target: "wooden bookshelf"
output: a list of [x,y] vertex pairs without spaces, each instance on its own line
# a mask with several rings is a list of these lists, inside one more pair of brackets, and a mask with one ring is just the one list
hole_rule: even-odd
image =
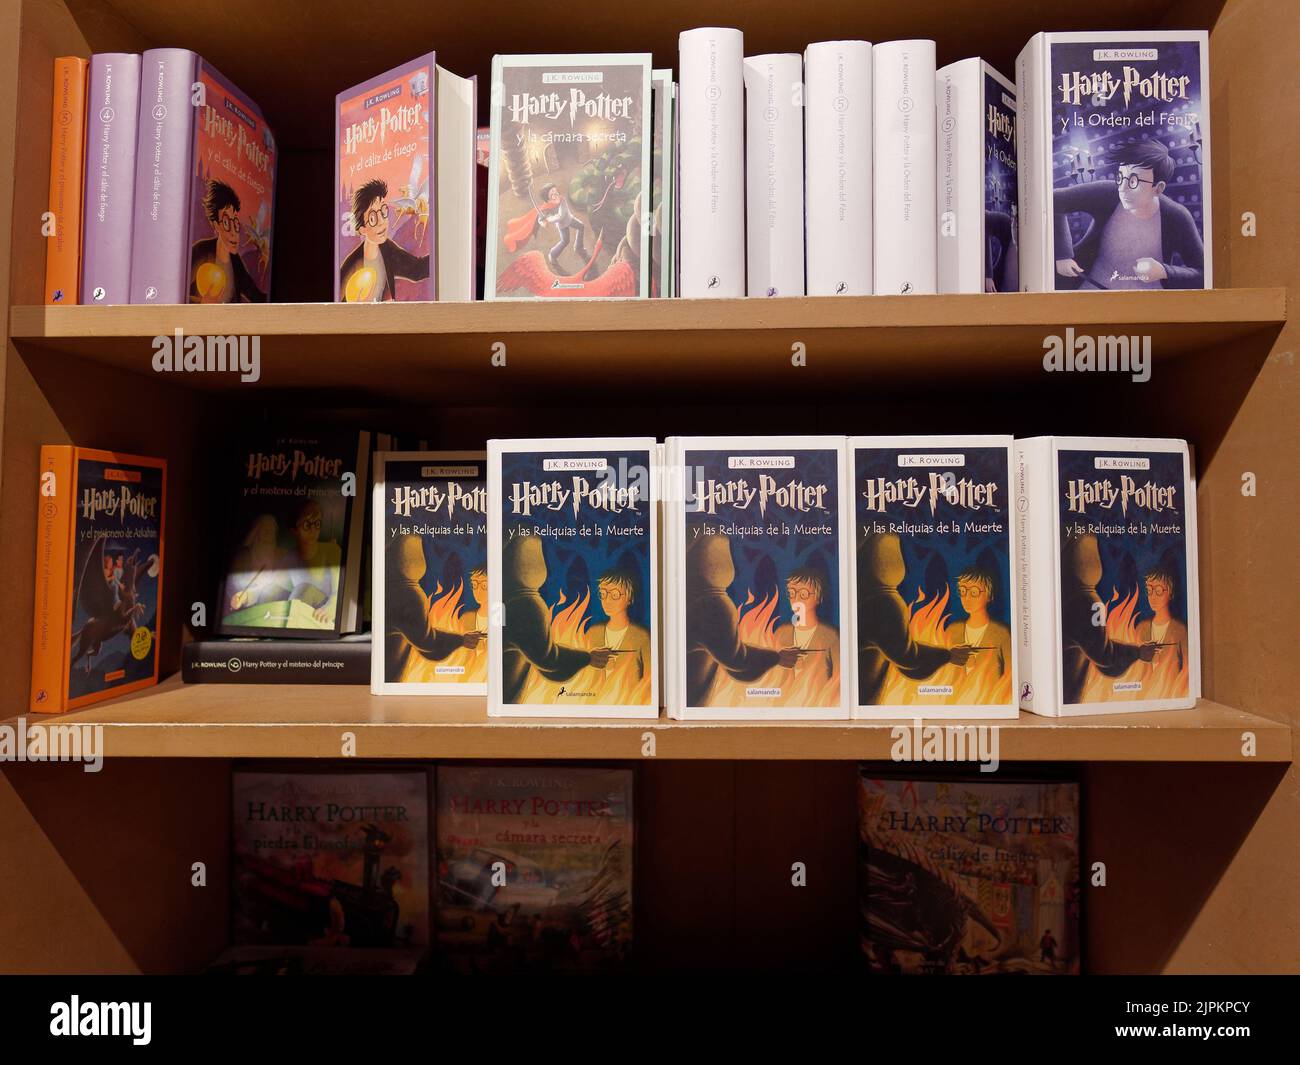
[[[128,695],[99,706],[47,719],[49,724],[102,726],[106,758],[339,758],[345,732],[355,737],[356,757],[382,759],[490,759],[643,760],[647,733],[655,735],[655,758],[666,760],[890,760],[895,722],[686,722],[667,720],[564,719],[558,720],[488,718],[482,697],[373,696],[364,688],[341,685],[183,685],[174,677],[155,690]],[[1288,763],[1293,758],[1289,726],[1203,699],[1195,710],[1057,719],[1022,713],[1017,720],[955,723],[999,725],[999,757],[1006,762],[1150,762]],[[1255,754],[1243,756],[1244,732],[1255,735]]]
[[[1239,346],[1243,358],[1276,335],[1288,317],[1284,287],[1204,291],[776,299],[431,303],[380,305],[305,304],[81,307],[15,306],[10,313],[11,338],[27,359],[67,356],[140,375],[160,377],[180,388],[226,392],[250,389],[234,372],[156,374],[152,364],[156,336],[246,335],[260,337],[261,377],[252,388],[357,391],[372,398],[464,404],[494,398],[623,388],[654,395],[719,385],[747,394],[791,382],[793,345],[803,344],[807,364],[798,369],[801,390],[827,390],[886,384],[897,387],[920,375],[946,375],[954,383],[996,380],[1010,384],[1041,381],[1044,337],[1071,327],[1079,334],[1150,336],[1154,376],[1167,374],[1175,362],[1212,348]],[[506,366],[492,365],[493,345],[505,343]]]

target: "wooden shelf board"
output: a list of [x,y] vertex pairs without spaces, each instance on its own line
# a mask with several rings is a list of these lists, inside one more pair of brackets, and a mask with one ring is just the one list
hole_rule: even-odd
[[[11,308],[11,335],[21,351],[67,354],[152,377],[155,336],[257,336],[262,360],[258,389],[331,390],[395,399],[436,399],[451,406],[494,398],[634,386],[640,394],[725,384],[729,390],[767,390],[791,372],[792,345],[804,344],[807,364],[799,369],[800,386],[832,390],[848,384],[914,382],[936,373],[949,382],[994,376],[1000,381],[1042,379],[1043,337],[1069,328],[1095,335],[1150,336],[1154,364],[1261,333],[1275,333],[1287,319],[1284,287],[1201,291],[793,298],[717,300],[521,301],[363,305],[307,304],[68,307],[21,305]],[[162,375],[184,388],[226,391],[249,388],[234,371]],[[505,343],[506,367],[491,364],[496,342]]]
[[[472,697],[375,696],[358,686],[236,685],[184,685],[175,676],[156,688],[65,715],[30,715],[31,722],[103,726],[106,757],[340,758],[344,732],[355,734],[357,758],[451,758],[640,759],[646,731],[656,735],[656,757],[663,759],[783,760],[889,760],[896,722],[682,722],[667,720],[562,719],[556,720],[487,718],[484,699]],[[1057,719],[1021,714],[1017,720],[998,722],[1001,761],[1230,762],[1291,762],[1292,748],[1290,727],[1203,699],[1196,710]],[[1250,760],[1242,756],[1242,732],[1254,732],[1258,751]]]

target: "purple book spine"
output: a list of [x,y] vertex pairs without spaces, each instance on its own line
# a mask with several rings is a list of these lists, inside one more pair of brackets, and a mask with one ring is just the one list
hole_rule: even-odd
[[191,149],[195,109],[191,96],[196,74],[196,55],[189,50],[164,48],[145,51],[141,70],[138,139],[131,256],[130,303],[175,304],[187,302],[188,238]]
[[128,304],[129,292],[141,60],[138,54],[106,53],[91,56],[88,90],[88,112],[83,211],[84,219],[81,284],[85,304]]

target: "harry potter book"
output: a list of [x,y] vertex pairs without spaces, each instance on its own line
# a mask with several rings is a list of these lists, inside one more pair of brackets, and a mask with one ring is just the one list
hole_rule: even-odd
[[488,582],[493,604],[488,623],[489,714],[504,716],[658,717],[658,539],[654,461],[656,442],[642,437],[600,439],[488,441]]
[[617,971],[629,957],[633,926],[633,775],[630,770],[547,765],[543,766],[440,766],[437,787],[437,941],[442,964],[455,973],[591,973]]
[[57,713],[157,683],[166,483],[164,460],[61,445],[48,445],[41,448],[40,465],[30,710]]
[[1200,694],[1200,647],[1195,485],[1187,443],[1181,440],[1042,437],[1017,441],[1017,509],[1021,513],[1020,580],[1022,585],[1020,706],[1048,717],[1191,708]]
[[1024,975],[1075,975],[1081,970],[1079,785],[1063,780],[916,779],[876,772],[871,766],[861,767],[858,786],[860,946],[869,972],[883,974]]
[[235,946],[247,945],[393,949],[423,947],[430,941],[430,860],[429,775],[425,770],[269,771],[246,769],[232,773],[232,939]]
[[50,165],[45,282],[45,303],[55,305],[78,304],[82,215],[83,210],[82,175],[86,143],[87,61],[79,57],[55,58],[52,100]]
[[674,239],[676,204],[675,192],[676,176],[676,153],[675,122],[677,85],[672,79],[672,70],[652,71],[653,115],[651,221],[651,296],[667,298],[675,295],[675,258]]
[[1006,436],[918,437],[854,437],[849,440],[856,545],[852,570],[857,605],[853,613],[854,716],[865,718],[1015,718],[1018,714],[1017,690],[1019,600],[1011,491],[1012,439]]
[[1123,289],[1199,289],[1212,287],[1209,41],[1206,31],[1151,31],[1116,33],[1037,33],[1017,59],[1021,228],[1021,288],[1027,291]]
[[666,447],[669,542],[672,550],[667,572],[671,588],[671,716],[689,719],[825,719],[848,718],[847,609],[849,599],[844,437],[806,437],[670,438]]
[[374,653],[370,686],[375,694],[413,693],[482,695],[487,693],[488,612],[486,455],[482,452],[382,452],[375,455],[372,556]]
[[338,94],[335,111],[336,143],[335,300],[346,302],[472,300],[475,282],[474,123],[477,79],[458,77],[438,66],[431,52]]
[[87,144],[84,179],[84,214],[81,283],[86,304],[129,304],[133,214],[136,180],[136,160],[139,111],[141,55],[124,53],[104,53],[91,56],[88,87]]
[[939,293],[1012,292],[1019,290],[1018,181],[1015,132],[1017,111],[1014,85],[983,60],[974,57],[940,68],[937,77],[938,161],[938,279]]
[[221,635],[311,637],[350,632],[358,628],[358,603],[370,450],[368,432],[294,433],[255,441],[233,454],[229,493],[230,530],[223,554],[216,605],[216,632]]
[[743,67],[746,101],[746,243],[747,291],[750,296],[803,296],[805,289],[804,264],[804,135],[802,110],[803,72],[802,56],[795,53],[761,55],[745,58]]
[[130,294],[132,304],[267,302],[270,293],[277,150],[274,135],[258,107],[204,59],[185,49],[162,48],[145,51],[141,70]]
[[647,52],[622,54],[494,56],[485,298],[647,297],[650,291],[651,57]]

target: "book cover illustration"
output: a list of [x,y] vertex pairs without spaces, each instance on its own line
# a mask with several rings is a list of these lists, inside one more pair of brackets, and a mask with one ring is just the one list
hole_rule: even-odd
[[626,961],[632,938],[633,783],[631,770],[549,766],[532,767],[441,766],[437,774],[437,942],[444,965],[456,972],[597,972],[618,969]]
[[836,444],[784,446],[774,438],[750,447],[745,442],[705,441],[681,445],[685,476],[684,523],[680,531],[682,616],[685,708],[737,709],[761,716],[781,716],[793,709],[822,716],[844,716],[842,607],[846,592],[841,523],[842,448]]
[[651,482],[653,442],[611,441],[606,449],[599,442],[574,441],[576,450],[548,449],[544,440],[500,453],[499,535],[493,542],[492,572],[504,614],[500,649],[491,660],[500,671],[499,703],[508,713],[528,707],[548,707],[561,714],[586,708],[634,716],[658,716],[656,608],[656,520]]
[[376,628],[383,634],[373,679],[377,690],[486,693],[488,612],[486,459],[482,453],[393,453],[377,455],[376,510],[377,522],[376,567],[382,566],[382,581],[375,580]]
[[430,267],[435,235],[430,220],[431,189],[435,188],[436,150],[430,115],[435,113],[436,67],[432,52],[338,95],[336,102],[336,218],[335,222],[336,300],[345,302],[428,301],[436,299],[436,271]]
[[866,766],[860,771],[858,795],[859,823],[861,949],[870,972],[883,974],[1070,975],[1080,972],[1079,801],[1077,784],[1064,781],[985,782],[876,778]]
[[916,438],[912,440],[859,438],[851,441],[857,549],[856,652],[858,656],[856,703],[860,708],[909,707],[912,714],[931,713],[940,706],[970,711],[1000,709],[1016,717],[1016,587],[1012,581],[1012,513],[1009,502],[1011,438],[960,439]]
[[74,708],[122,690],[132,690],[157,681],[166,466],[160,460],[77,449],[73,526],[70,634],[67,656],[67,708]]
[[985,292],[1014,292],[1019,290],[1019,216],[1016,130],[1017,110],[1014,88],[985,64],[981,64],[984,107],[984,232]]
[[1061,705],[1189,698],[1198,652],[1188,632],[1195,627],[1194,593],[1189,585],[1187,508],[1196,504],[1187,498],[1187,455],[1182,451],[1058,450],[1060,577]]
[[424,771],[318,773],[235,771],[232,781],[233,887],[232,940],[236,944],[371,948],[397,948],[427,945],[429,938],[429,777]]
[[1047,91],[1050,95],[1055,287],[1059,289],[1193,289],[1210,287],[1209,250],[1205,245],[1210,199],[1207,39],[1205,33],[1184,35],[1048,35]]
[[651,178],[651,63],[649,54],[606,55],[497,56],[494,61],[486,297],[647,297],[650,283],[650,212],[642,200]]
[[197,79],[202,102],[196,107],[190,204],[189,301],[193,303],[267,302],[271,285],[275,180],[278,153],[274,136],[259,108],[204,60],[197,63]]
[[655,70],[652,76],[652,140],[651,173],[652,177],[650,235],[650,295],[655,298],[672,296],[673,253],[672,244],[672,222],[674,215],[673,185],[675,176],[674,119],[676,87],[671,70]]
[[338,633],[345,630],[347,600],[355,605],[356,587],[347,588],[349,551],[356,552],[351,533],[358,507],[356,492],[364,492],[365,470],[357,468],[368,461],[368,434],[342,433],[329,436],[288,436],[273,438],[236,454],[239,465],[229,500],[231,527],[219,587],[217,632],[224,635],[320,636],[324,632]]

